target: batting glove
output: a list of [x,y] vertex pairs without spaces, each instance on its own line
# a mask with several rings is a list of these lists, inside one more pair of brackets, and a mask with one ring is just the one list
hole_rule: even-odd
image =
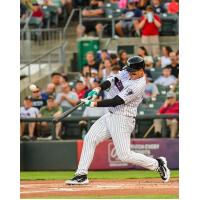
[[88,107],[95,107],[95,105],[93,101],[91,100],[85,99],[81,99],[81,103],[82,102],[86,103],[84,105]]
[[97,97],[101,89],[102,88],[96,87],[98,88],[95,88],[91,91],[88,93],[87,98],[91,99],[90,98],[92,99],[90,100],[95,100]]

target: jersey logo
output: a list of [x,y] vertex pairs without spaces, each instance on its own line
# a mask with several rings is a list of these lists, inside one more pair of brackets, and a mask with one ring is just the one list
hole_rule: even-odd
[[117,90],[121,91],[125,88],[124,87],[122,83],[121,80],[119,80],[116,76],[115,79],[115,86],[119,89]]
[[132,95],[133,93],[134,92],[130,89],[129,88],[126,92],[126,96]]

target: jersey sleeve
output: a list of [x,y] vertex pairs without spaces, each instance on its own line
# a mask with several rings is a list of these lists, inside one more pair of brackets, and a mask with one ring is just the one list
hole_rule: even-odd
[[111,87],[113,87],[115,82],[115,78],[117,77],[118,79],[118,75],[112,75],[108,77],[107,80],[111,83]]
[[129,77],[129,75],[127,71],[126,70],[122,70],[121,72],[120,70],[118,74],[114,74],[108,77],[107,80],[110,81],[111,85],[111,88],[114,84],[115,86],[115,80],[116,78],[122,81],[127,80]]
[[135,87],[131,86],[133,87],[128,87],[126,88],[118,94],[119,97],[124,100],[125,104],[126,104],[132,101],[136,98],[137,98],[140,93],[143,92],[140,88]]

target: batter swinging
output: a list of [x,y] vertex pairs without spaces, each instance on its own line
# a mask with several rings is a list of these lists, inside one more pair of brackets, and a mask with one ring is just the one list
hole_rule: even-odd
[[[65,183],[71,185],[80,185],[89,183],[87,176],[89,167],[92,161],[97,144],[111,137],[115,147],[118,158],[122,161],[134,164],[150,170],[154,170],[159,172],[162,179],[166,182],[170,179],[170,171],[167,166],[167,161],[163,156],[155,159],[130,150],[130,142],[131,134],[135,126],[135,119],[137,112],[137,106],[142,102],[146,81],[145,82],[144,72],[145,64],[143,58],[138,56],[134,56],[128,59],[127,64],[119,74],[110,77],[97,88],[93,90],[87,95],[93,98],[90,100],[83,99],[86,106],[95,107],[108,107],[109,112],[97,120],[92,126],[84,139],[84,142],[81,156],[77,171],[72,179],[66,181]],[[95,100],[100,90],[106,90],[108,99],[97,102]]]

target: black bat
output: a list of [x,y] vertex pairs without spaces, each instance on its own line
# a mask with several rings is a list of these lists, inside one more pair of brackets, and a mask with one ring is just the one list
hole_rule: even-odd
[[[59,122],[63,119],[67,117],[69,115],[75,110],[84,104],[85,104],[85,102],[81,102],[75,106],[64,112],[59,116],[58,117],[54,117],[52,121],[55,123]],[[89,99],[88,100],[92,98],[92,97],[88,98],[85,99]]]

